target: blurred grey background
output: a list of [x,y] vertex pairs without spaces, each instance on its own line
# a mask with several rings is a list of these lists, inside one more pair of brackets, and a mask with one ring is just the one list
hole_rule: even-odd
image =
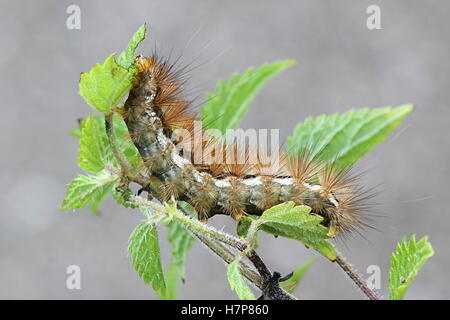
[[[60,299],[154,299],[153,291],[140,280],[132,267],[126,251],[128,237],[141,218],[139,212],[123,209],[109,198],[98,217],[85,209],[65,213],[58,210],[66,185],[80,171],[77,167],[77,142],[68,131],[77,125],[77,119],[93,112],[78,95],[78,75],[114,52],[122,51],[134,31],[144,22],[148,23],[149,35],[138,51],[149,54],[155,45],[163,51],[181,55],[184,63],[194,62],[190,83],[200,102],[205,92],[213,90],[216,81],[251,66],[286,58],[298,59],[298,64],[278,75],[259,94],[242,124],[243,128],[280,128],[283,140],[307,116],[342,112],[355,107],[415,104],[417,109],[387,141],[373,150],[362,162],[367,186],[380,184],[377,210],[388,217],[377,219],[378,231],[367,230],[364,238],[357,236],[336,245],[363,275],[370,264],[381,267],[382,294],[386,296],[390,254],[399,240],[414,233],[421,237],[428,234],[437,254],[426,264],[407,294],[410,299],[450,298],[449,216],[450,160],[449,22],[450,2],[417,0],[377,1],[316,1],[9,1],[1,0],[0,5],[0,82],[2,113],[0,120],[1,157],[0,204],[0,299]],[[259,251],[270,268],[286,275],[309,258],[314,258],[314,265],[304,278],[297,295],[305,299],[359,299],[364,297],[338,267],[294,241],[264,236]],[[181,289],[181,298],[235,299],[226,281],[225,265],[197,242],[188,256],[186,282]],[[66,290],[66,267],[73,264],[80,265],[82,272],[82,290]],[[73,3],[81,7],[81,30],[66,29],[67,7]],[[368,30],[366,8],[372,4],[380,5],[382,30]],[[225,217],[216,217],[210,222],[228,232],[234,232],[233,222]],[[169,246],[162,240],[163,258],[168,259]]]

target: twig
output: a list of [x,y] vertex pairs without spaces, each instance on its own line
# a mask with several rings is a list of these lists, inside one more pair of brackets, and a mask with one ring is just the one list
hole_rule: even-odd
[[262,278],[262,281],[266,283],[270,281],[272,279],[272,275],[270,271],[259,256],[255,251],[256,250],[252,250],[248,253],[247,257],[253,264],[258,271]]
[[[205,236],[200,233],[194,233],[195,236],[219,257],[225,261],[228,264],[232,263],[235,259],[236,255],[232,252],[225,246],[219,242],[212,240]],[[248,279],[249,281],[262,290],[264,287],[261,276],[243,261],[241,259],[240,263],[240,267],[242,275]]]
[[366,282],[359,274],[356,269],[353,268],[340,253],[336,251],[336,258],[335,262],[339,265],[350,278],[370,300],[382,300],[382,297],[380,295],[370,288],[368,286]]

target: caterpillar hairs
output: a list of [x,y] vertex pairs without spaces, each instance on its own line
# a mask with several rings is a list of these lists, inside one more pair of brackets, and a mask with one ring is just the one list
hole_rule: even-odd
[[[184,82],[180,76],[180,71],[167,61],[157,56],[145,57],[140,55],[136,59],[137,73],[133,87],[123,107],[116,110],[124,119],[131,137],[143,160],[143,165],[150,175],[160,181],[158,195],[165,200],[172,198],[190,203],[197,211],[201,219],[205,220],[217,214],[226,214],[237,220],[246,214],[259,215],[272,206],[288,201],[309,206],[313,213],[323,217],[323,223],[329,230],[330,236],[348,233],[365,226],[364,213],[367,208],[366,201],[369,195],[358,185],[357,177],[350,173],[350,168],[340,168],[331,163],[322,162],[319,156],[312,155],[310,148],[305,148],[296,154],[271,148],[271,160],[264,159],[260,148],[236,142],[226,142],[203,129],[196,115],[190,111],[190,104],[182,95]],[[235,156],[242,161],[215,161],[223,154]],[[189,138],[196,135],[204,136],[200,142]]]

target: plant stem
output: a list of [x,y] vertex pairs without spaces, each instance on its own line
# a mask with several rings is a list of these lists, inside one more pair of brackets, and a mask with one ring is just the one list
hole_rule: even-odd
[[382,300],[382,297],[376,292],[370,288],[368,286],[366,282],[357,271],[357,270],[352,267],[340,253],[336,251],[336,258],[335,262],[339,265],[350,278],[370,300]]
[[255,250],[251,250],[248,254],[247,256],[249,260],[253,263],[255,267],[258,271],[262,278],[263,283],[264,282],[269,282],[272,277],[272,275],[270,271],[259,256],[259,255],[256,254]]
[[120,165],[125,174],[126,175],[130,175],[133,170],[130,164],[124,155],[120,150],[118,143],[117,138],[114,131],[113,114],[114,113],[109,113],[105,115],[105,127],[106,131],[111,147],[113,153]]

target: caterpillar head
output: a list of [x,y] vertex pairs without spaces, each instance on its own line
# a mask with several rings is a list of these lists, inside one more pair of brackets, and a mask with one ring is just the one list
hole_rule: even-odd
[[139,54],[136,59],[136,65],[138,69],[138,75],[139,81],[136,82],[136,86],[135,90],[141,97],[145,97],[144,100],[146,103],[150,103],[154,101],[158,91],[158,86],[157,79],[155,71],[156,65],[154,59],[145,57]]

